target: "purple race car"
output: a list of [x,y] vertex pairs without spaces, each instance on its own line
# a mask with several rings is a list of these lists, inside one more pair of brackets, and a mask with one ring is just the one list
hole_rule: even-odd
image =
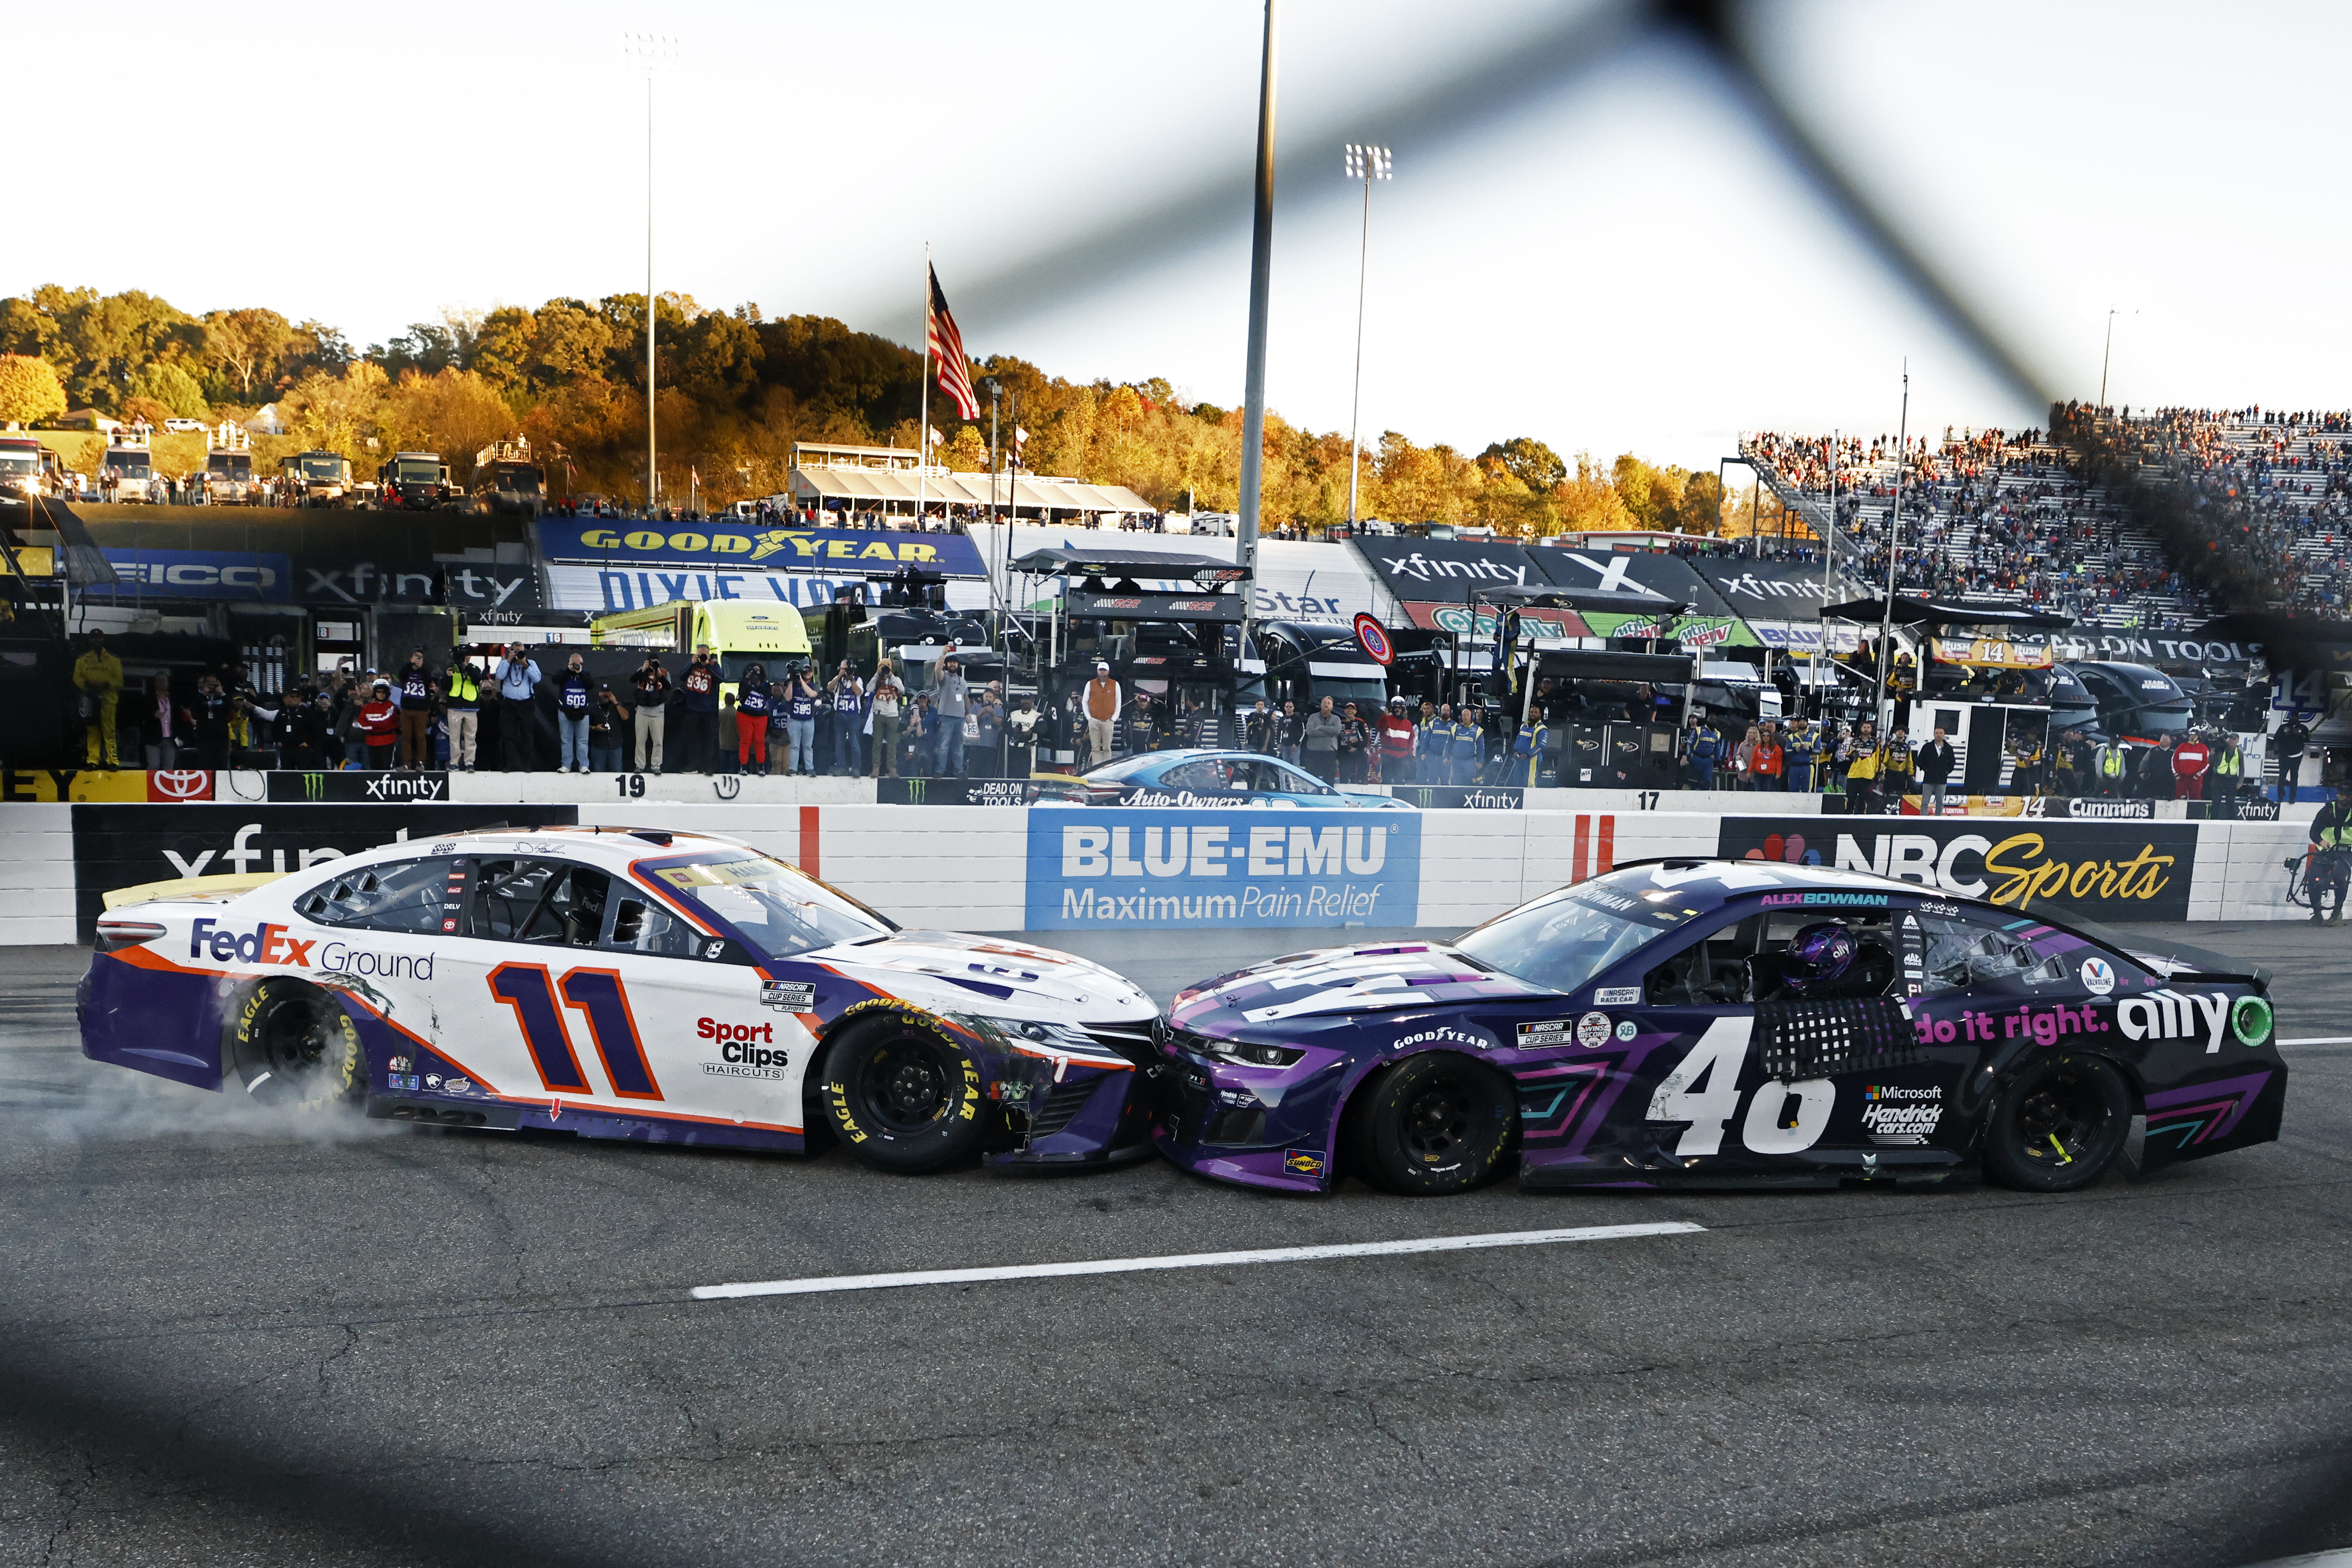
[[1288,956],[1180,992],[1166,1021],[1155,1141],[1175,1163],[1223,1181],[1295,1191],[1328,1191],[1338,1165],[1394,1193],[1437,1194],[1475,1188],[1517,1158],[1523,1188],[1840,1184],[1982,1173],[2040,1193],[2084,1188],[2122,1159],[2145,1169],[2276,1139],[2286,1086],[2263,973],[2204,955],[2179,956],[1870,874],[1746,860],[1673,859],[1625,867],[1533,900],[1448,944],[1414,942],[1330,949]]

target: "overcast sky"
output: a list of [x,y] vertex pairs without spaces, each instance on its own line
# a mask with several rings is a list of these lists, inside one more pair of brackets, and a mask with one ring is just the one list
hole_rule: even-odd
[[[973,353],[1013,352],[1071,378],[1166,376],[1199,400],[1240,400],[1260,8],[1249,0],[1015,0],[986,7],[933,0],[788,7],[730,3],[422,4],[397,10],[147,5],[29,8],[11,17],[9,104],[25,170],[41,172],[0,231],[0,292],[51,282],[152,289],[190,311],[257,303],[334,323],[363,344],[443,310],[641,289],[645,265],[646,87],[623,56],[623,32],[659,26],[679,39],[678,63],[656,82],[656,283],[710,304],[825,314],[914,343],[926,239]],[[1345,141],[1391,141],[1397,178],[1374,192],[1361,423],[1473,450],[1509,436],[1711,468],[1743,429],[1892,431],[1908,357],[1914,427],[2041,424],[2041,411],[2001,389],[1782,166],[1704,62],[1673,41],[1632,39],[1586,70],[1566,58],[1614,13],[1559,0],[1286,0],[1270,403],[1318,430],[1347,427],[1360,208],[1339,167]],[[2335,77],[2352,31],[2346,7],[1808,2],[1749,13],[1775,77],[1889,212],[2062,395],[2095,395],[2108,310],[2116,307],[2111,401],[2346,407],[2352,351],[2333,163],[2350,110]]]

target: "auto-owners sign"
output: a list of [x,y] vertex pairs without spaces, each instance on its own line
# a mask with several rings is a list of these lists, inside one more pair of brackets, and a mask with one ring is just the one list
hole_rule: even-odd
[[1037,807],[1028,811],[1026,928],[1033,931],[1091,929],[1143,930],[1246,927],[1410,926],[1417,918],[1421,824],[1416,814],[1404,812]]

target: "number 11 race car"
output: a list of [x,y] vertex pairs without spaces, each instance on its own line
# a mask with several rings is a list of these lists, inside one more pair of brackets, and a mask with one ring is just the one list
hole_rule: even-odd
[[1153,1003],[1113,973],[1065,953],[949,932],[908,930],[772,857],[725,838],[647,829],[484,831],[382,847],[224,897],[184,893],[109,910],[79,1000],[85,1055],[211,1089],[233,1076],[254,1099],[304,1106],[362,1101],[368,1114],[430,1123],[790,1151],[825,1127],[867,1165],[898,1173],[930,1169],[973,1153],[1005,1166],[1086,1165],[1150,1156],[1149,1110],[1136,1084],[1155,1060]]
[[1197,1173],[1245,1185],[1328,1191],[1337,1162],[1391,1192],[1444,1194],[1475,1187],[1504,1169],[1515,1149],[1523,1188],[1743,1184],[1806,1186],[1944,1178],[1970,1170],[2030,1192],[2083,1188],[2127,1156],[2144,1170],[2276,1139],[2286,1086],[2263,972],[2146,952],[2038,918],[1871,875],[1760,862],[1686,859],[1627,867],[1535,900],[1450,943],[1387,943],[1301,952],[1182,991],[1168,1016],[1155,1138],[1168,1158]]

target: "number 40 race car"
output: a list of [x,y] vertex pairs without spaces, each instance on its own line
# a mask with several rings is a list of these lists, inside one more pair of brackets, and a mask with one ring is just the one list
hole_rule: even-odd
[[2286,1086],[2263,972],[2158,955],[1998,907],[1871,875],[1759,862],[1686,859],[1626,867],[1528,902],[1450,943],[1382,943],[1306,952],[1201,984],[1180,994],[1168,1017],[1157,1140],[1169,1159],[1202,1174],[1254,1186],[1328,1191],[1337,1159],[1378,1186],[1410,1194],[1458,1193],[1499,1173],[1516,1147],[1523,1188],[1733,1184],[1813,1186],[1982,1173],[2013,1187],[2050,1193],[2087,1186],[2124,1156],[2137,1130],[2142,1170],[2276,1139]]
[[364,1103],[368,1114],[431,1123],[779,1150],[802,1149],[816,1115],[867,1165],[899,1173],[930,1169],[974,1152],[1006,1166],[1086,1165],[1150,1155],[1139,1068],[1153,1065],[1154,1004],[1116,973],[1064,953],[944,931],[908,931],[770,856],[721,837],[636,828],[478,832],[373,849],[228,896],[171,895],[108,910],[79,1001],[85,1055],[211,1089],[233,1076],[255,1099],[297,1104]]

